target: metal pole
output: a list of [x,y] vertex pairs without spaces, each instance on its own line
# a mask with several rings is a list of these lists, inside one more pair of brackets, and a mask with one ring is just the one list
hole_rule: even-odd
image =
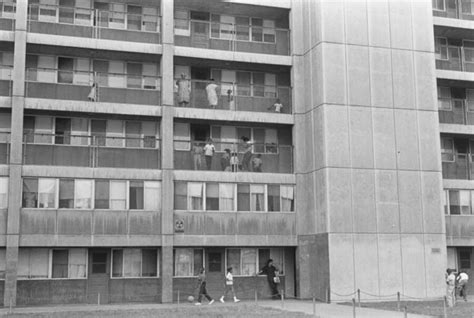
[[446,303],[447,299],[446,296],[444,296],[443,301],[443,308],[444,318],[447,318],[447,314]]
[[315,297],[313,293],[313,299],[312,297],[313,305],[313,314],[315,318],[316,316],[316,308]]
[[255,294],[255,302],[257,305],[258,301],[258,295],[256,287],[254,292]]
[[400,301],[400,292],[397,292],[397,309],[400,313],[401,306]]
[[355,298],[352,298],[353,310],[353,318],[356,318],[356,302]]
[[407,318],[408,317],[407,314],[407,306],[404,306],[404,317]]
[[98,293],[98,300],[97,301],[99,306],[100,304],[100,293]]
[[281,292],[281,307],[283,310],[284,306],[284,300],[283,289]]
[[361,306],[360,289],[357,289],[358,304],[359,309]]
[[180,300],[180,292],[178,289],[177,294],[177,305],[179,308]]

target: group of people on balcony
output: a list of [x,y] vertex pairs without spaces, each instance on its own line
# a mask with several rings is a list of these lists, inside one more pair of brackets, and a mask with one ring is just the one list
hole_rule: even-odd
[[[226,148],[220,159],[221,171],[229,171],[233,172],[244,171],[262,172],[263,160],[262,162],[261,154],[253,155],[252,150],[252,144],[248,138],[243,136],[241,138],[241,142],[240,146],[243,152],[242,160],[240,160],[237,152]],[[205,168],[208,170],[212,170],[212,164],[215,153],[215,147],[211,138],[208,138],[207,142],[203,145],[203,142],[195,141],[191,150],[192,151],[194,170],[202,170],[203,166],[203,162],[202,158],[204,155],[205,161]]]
[[[182,73],[179,78],[176,82],[177,92],[177,99],[179,107],[188,107],[190,102],[191,88],[191,81],[186,78],[186,74]],[[219,100],[219,86],[212,77],[207,84],[205,88],[208,103],[208,107],[215,110],[218,106]],[[235,103],[233,91],[230,89],[226,90],[227,96],[227,104],[229,110],[235,110]],[[270,105],[267,109],[269,110],[273,109],[277,113],[282,113],[283,106],[280,99],[278,97],[274,104]]]

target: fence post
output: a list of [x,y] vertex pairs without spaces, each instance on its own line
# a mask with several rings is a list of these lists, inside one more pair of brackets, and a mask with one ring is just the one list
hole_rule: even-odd
[[331,303],[330,296],[330,287],[328,287],[326,291],[326,300],[329,305]]
[[447,299],[446,296],[444,296],[443,301],[443,310],[444,318],[447,318],[447,314],[446,303]]
[[405,304],[404,309],[404,318],[405,318],[409,317],[407,315],[407,307]]
[[97,300],[99,306],[100,304],[100,293],[98,293],[98,299]]
[[9,301],[9,312],[11,315],[12,311],[12,300],[10,296]]
[[401,308],[400,299],[400,292],[397,292],[397,309],[400,313]]
[[180,300],[180,292],[178,289],[177,294],[177,305],[179,308]]
[[353,312],[353,318],[356,318],[356,302],[355,298],[352,298]]
[[255,302],[257,305],[258,301],[258,293],[256,287],[254,293],[255,293],[254,297],[255,295]]
[[281,304],[282,310],[284,307],[284,297],[283,290],[281,290]]
[[313,292],[313,299],[312,297],[313,307],[313,316],[316,318],[316,309],[315,296]]
[[357,289],[358,304],[359,308],[361,307],[361,302],[360,293],[360,289]]

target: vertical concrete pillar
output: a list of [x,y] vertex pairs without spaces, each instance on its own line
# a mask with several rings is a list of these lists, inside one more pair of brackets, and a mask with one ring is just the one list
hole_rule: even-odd
[[16,5],[16,13],[14,53],[14,64],[12,77],[13,81],[12,100],[12,114],[10,156],[8,209],[7,220],[6,261],[4,296],[4,306],[16,306],[17,282],[17,276],[19,245],[19,239],[21,200],[22,186],[21,178],[22,172],[22,147],[23,125],[24,95],[26,47],[27,7],[27,1],[18,1]]
[[173,205],[174,190],[173,175],[173,161],[174,157],[173,152],[173,121],[174,111],[172,107],[174,104],[173,83],[174,25],[174,4],[173,0],[161,1],[162,29],[162,41],[163,53],[161,59],[162,91],[162,104],[163,108],[161,125],[162,153],[162,229],[161,274],[162,282],[161,289],[162,303],[173,302],[173,242],[174,228]]

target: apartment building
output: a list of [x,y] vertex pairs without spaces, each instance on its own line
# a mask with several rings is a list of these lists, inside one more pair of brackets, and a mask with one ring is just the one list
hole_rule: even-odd
[[[266,261],[273,258],[281,280],[280,289],[289,297],[335,299],[359,289],[367,299],[400,293],[405,297],[431,297],[443,295],[446,265],[467,268],[466,253],[472,258],[467,224],[466,207],[459,202],[470,197],[469,182],[461,179],[457,146],[469,144],[469,79],[465,59],[472,22],[453,18],[449,3],[423,1],[189,0],[3,0],[0,4],[0,286],[4,306],[56,303],[173,302],[193,294],[197,273],[203,267],[207,268],[208,288],[216,296],[223,291],[222,281],[227,267],[233,267],[236,294],[240,299],[271,298],[266,277],[257,274]],[[461,114],[452,112],[460,103],[467,110]],[[463,55],[456,63],[454,45]],[[446,17],[433,17],[433,13],[446,13]],[[437,84],[440,123],[436,101]],[[455,178],[446,177],[451,168]],[[469,179],[469,164],[464,179]]]

